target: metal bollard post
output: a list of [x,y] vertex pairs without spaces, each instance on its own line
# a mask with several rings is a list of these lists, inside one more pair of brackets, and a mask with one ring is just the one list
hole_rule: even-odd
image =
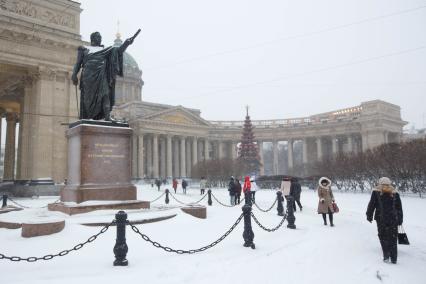
[[211,190],[212,189],[209,189],[208,192],[208,205],[211,206],[212,204],[212,200],[211,193],[212,195]]
[[245,195],[245,200],[244,198],[245,202],[245,205],[250,205],[251,207],[252,203],[250,190],[249,192],[246,192]]
[[165,202],[167,204],[169,204],[169,191],[167,188],[165,192],[166,193]]
[[255,250],[255,244],[253,243],[254,235],[251,224],[251,212],[252,208],[250,204],[245,204],[242,208],[242,209],[244,216],[244,230],[243,235],[244,243],[244,247],[250,247]]
[[288,196],[287,201],[287,219],[288,223],[287,228],[294,229],[296,229],[295,220],[296,219],[294,215],[294,210],[293,205],[294,199],[292,196]]
[[283,211],[284,213],[283,200],[282,193],[281,191],[277,191],[277,206],[278,216],[284,216]]
[[8,195],[4,194],[2,198],[2,208],[7,207],[7,203]]
[[113,250],[115,256],[115,260],[113,263],[114,266],[126,266],[128,265],[128,261],[126,257],[128,251],[128,247],[126,243],[126,239],[125,235],[126,231],[127,215],[128,214],[123,211],[119,211],[115,216],[116,220],[117,234],[116,239],[116,243]]

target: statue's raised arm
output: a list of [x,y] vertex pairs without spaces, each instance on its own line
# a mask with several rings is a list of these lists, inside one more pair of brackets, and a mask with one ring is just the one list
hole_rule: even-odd
[[120,51],[123,52],[127,49],[128,46],[132,44],[134,40],[138,35],[141,31],[141,29],[138,29],[136,33],[131,37],[125,40],[123,44],[120,47]]

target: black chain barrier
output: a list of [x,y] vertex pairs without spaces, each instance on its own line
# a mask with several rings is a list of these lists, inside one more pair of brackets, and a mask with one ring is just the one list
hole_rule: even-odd
[[[218,200],[216,196],[212,193],[213,198],[221,205],[225,207],[234,207],[238,205],[240,204],[229,205],[225,204]],[[241,203],[244,199],[239,202]]]
[[178,250],[170,248],[171,247],[164,246],[157,242],[152,240],[146,235],[140,232],[140,231],[135,225],[128,223],[131,227],[133,231],[141,236],[143,240],[144,240],[152,244],[154,247],[163,249],[164,251],[169,252],[180,254],[192,254],[200,252],[202,252],[213,247],[222,241],[235,229],[242,219],[243,218],[243,214],[241,214],[230,228],[219,238],[215,241],[208,245],[197,249],[188,250],[184,250],[178,249]]
[[272,228],[267,228],[261,224],[252,212],[251,211],[251,215],[253,219],[258,226],[264,230],[268,232],[273,232],[279,229],[283,224],[287,217],[287,214],[285,214],[280,222],[276,227]]
[[[24,209],[39,209],[46,208],[49,206],[47,205],[40,207],[31,207],[23,205],[19,203],[13,199],[9,197],[8,196],[8,200],[11,201],[11,202],[19,207],[23,208]],[[60,202],[60,198],[55,201],[52,203],[56,203]]]
[[254,204],[260,211],[267,213],[265,212],[268,212],[273,209],[276,203],[277,203],[277,199],[275,199],[275,200],[271,206],[267,209],[266,210],[259,207],[257,203],[255,201]]
[[15,262],[24,261],[31,262],[35,262],[41,260],[50,260],[56,257],[61,256],[65,256],[71,252],[73,251],[77,251],[84,247],[87,244],[92,242],[96,240],[98,236],[104,233],[108,230],[111,225],[115,223],[115,219],[111,223],[103,227],[97,234],[93,235],[86,240],[85,242],[77,244],[73,248],[65,250],[62,251],[56,254],[49,254],[42,257],[26,257],[12,256],[10,257],[0,253],[0,259],[6,259]]
[[153,200],[148,202],[152,203],[158,200],[166,194],[166,192],[165,192]]
[[207,195],[208,194],[204,194],[202,198],[197,201],[188,203],[185,203],[179,200],[170,192],[169,193],[174,200],[179,203],[183,205],[187,205],[196,204],[200,203]]

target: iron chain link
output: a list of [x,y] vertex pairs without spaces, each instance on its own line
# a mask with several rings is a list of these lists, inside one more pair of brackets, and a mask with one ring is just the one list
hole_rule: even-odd
[[185,203],[179,200],[170,192],[169,193],[174,200],[179,203],[183,205],[187,205],[196,204],[200,203],[207,195],[208,194],[204,194],[204,196],[200,199],[198,201],[189,203]]
[[266,213],[267,212],[268,212],[273,209],[277,201],[277,197],[274,202],[269,208],[265,210],[265,209],[260,208],[256,202],[254,202],[254,205],[261,211]]
[[148,202],[152,203],[158,200],[166,194],[165,192],[153,200]]
[[[19,203],[13,199],[9,197],[8,196],[8,200],[11,201],[11,202],[19,207],[23,208],[24,209],[39,209],[46,208],[49,206],[47,205],[40,207],[33,207],[25,206]],[[57,200],[52,203],[58,203],[60,200],[61,199],[57,199]]]
[[154,247],[163,249],[164,251],[169,252],[180,254],[192,254],[204,251],[213,247],[222,241],[235,229],[242,219],[243,218],[243,214],[241,214],[230,228],[219,238],[215,241],[208,245],[197,249],[187,250],[175,249],[169,248],[171,247],[164,246],[157,242],[152,240],[146,235],[140,232],[140,230],[134,225],[129,223],[129,224],[134,232],[138,234],[142,237],[142,239],[152,244]]
[[108,230],[110,226],[116,222],[114,219],[110,224],[104,226],[97,234],[93,235],[86,240],[85,242],[77,244],[73,248],[69,249],[63,250],[56,254],[50,254],[40,257],[30,257],[8,256],[0,253],[0,260],[2,259],[6,259],[15,262],[24,261],[31,262],[35,262],[41,260],[50,260],[54,258],[55,257],[61,256],[65,256],[71,252],[79,250],[84,247],[83,246],[96,240],[98,236],[104,233]]
[[[216,196],[212,193],[211,194],[213,197],[217,202],[218,203],[223,206],[226,207],[234,207],[240,204],[230,205],[225,204],[218,200]],[[245,199],[243,198],[244,199],[240,201],[240,203]]]
[[258,226],[264,230],[268,232],[273,232],[277,230],[282,226],[284,222],[287,217],[287,214],[285,214],[280,222],[276,227],[272,228],[267,228],[262,225],[258,220],[253,213],[252,211],[251,214],[251,215],[253,219]]

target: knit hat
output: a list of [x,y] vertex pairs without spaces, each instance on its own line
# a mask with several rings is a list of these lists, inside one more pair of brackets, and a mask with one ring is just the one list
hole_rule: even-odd
[[391,180],[389,178],[385,177],[381,177],[378,182],[380,186],[381,185],[391,185]]

